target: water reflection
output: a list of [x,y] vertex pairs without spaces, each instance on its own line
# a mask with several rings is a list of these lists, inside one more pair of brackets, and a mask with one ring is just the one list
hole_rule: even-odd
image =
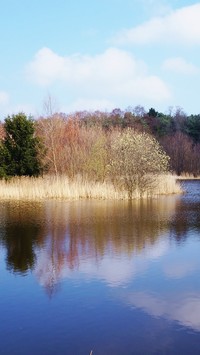
[[36,257],[35,249],[41,237],[41,227],[38,223],[38,214],[42,217],[43,210],[42,206],[37,204],[32,205],[22,204],[24,203],[12,204],[8,203],[6,204],[1,204],[0,207],[1,220],[0,235],[0,239],[2,244],[7,252],[6,263],[8,270],[22,274],[26,274],[28,270],[33,270],[34,268]]
[[[6,250],[6,261],[7,267],[11,272],[25,274],[31,269],[38,281],[47,290],[48,294],[52,295],[63,278],[73,278],[76,272],[82,273],[87,279],[101,279],[111,286],[117,286],[125,284],[134,277],[143,273],[149,268],[149,261],[158,259],[167,254],[171,247],[170,241],[174,240],[178,243],[185,243],[192,229],[198,232],[200,228],[199,201],[191,200],[189,205],[190,194],[188,197],[181,196],[162,198],[154,200],[129,203],[125,202],[73,202],[51,201],[43,203],[4,203],[0,205],[1,224],[0,233],[0,242]],[[163,265],[165,276],[177,279],[193,273],[197,266],[195,261],[179,259]]]
[[154,317],[163,317],[170,320],[176,321],[183,326],[191,328],[196,331],[200,331],[200,316],[199,318],[200,310],[200,296],[198,292],[190,294],[189,292],[180,293],[172,293],[165,296],[160,297],[156,295],[150,293],[140,292],[133,292],[126,295],[126,300],[129,305],[141,309],[149,314]]
[[[74,271],[83,270],[87,273],[91,270],[102,268],[102,279],[105,270],[105,276],[108,280],[108,266],[110,257],[112,257],[112,264],[110,272],[115,280],[118,274],[118,279],[123,280],[129,269],[133,257],[138,255],[147,253],[149,258],[159,257],[167,247],[168,241],[158,241],[169,229],[169,224],[176,209],[176,197],[157,200],[130,203],[120,202],[116,203],[110,202],[79,202],[69,203],[58,201],[34,204],[18,203],[19,204],[6,203],[1,205],[1,228],[0,239],[7,252],[6,262],[10,271],[24,273],[33,269],[39,282],[51,291],[61,278],[68,276]],[[124,269],[121,267],[124,262]]]
[[189,180],[184,182],[183,183],[183,187],[186,192],[177,202],[176,205],[174,218],[172,219],[171,226],[171,230],[174,238],[176,238],[177,243],[181,243],[187,239],[193,232],[197,235],[200,230],[200,180]]
[[93,348],[95,354],[164,354],[199,354],[200,320],[200,263],[199,252],[200,218],[199,214],[200,204],[200,183],[186,183],[187,194],[180,196],[164,197],[157,200],[128,203],[101,201],[74,202],[48,201],[41,203],[0,203],[0,215],[1,295],[0,300],[1,320],[4,325],[1,335],[0,353],[5,354],[66,354],[66,349],[68,354],[89,354]]

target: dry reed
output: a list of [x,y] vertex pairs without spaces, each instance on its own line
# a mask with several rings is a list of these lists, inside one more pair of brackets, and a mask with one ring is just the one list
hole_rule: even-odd
[[[78,177],[72,181],[65,176],[61,176],[57,177],[53,176],[47,176],[38,178],[28,177],[15,177],[9,180],[0,180],[0,200],[33,200],[56,199],[76,200],[83,199],[99,199],[120,200],[124,200],[128,199],[128,195],[127,191],[115,189],[112,184],[107,182],[103,183],[93,182],[88,182]],[[144,193],[142,198],[152,197],[156,197],[159,195],[181,193],[181,189],[180,184],[176,182],[176,177],[171,175],[159,176],[157,186],[153,189]],[[133,199],[141,197],[139,192],[137,190],[133,195]]]
[[194,176],[193,174],[189,173],[183,173],[179,176],[177,176],[177,180],[200,180],[200,175]]

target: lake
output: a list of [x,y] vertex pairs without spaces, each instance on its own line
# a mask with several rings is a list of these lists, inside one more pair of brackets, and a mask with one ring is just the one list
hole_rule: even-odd
[[46,355],[53,354],[92,355],[161,354],[200,354],[200,181],[183,181],[186,194],[164,197],[155,200],[130,202],[92,201],[71,202],[61,201],[49,201],[34,203],[14,202],[0,202],[0,355]]

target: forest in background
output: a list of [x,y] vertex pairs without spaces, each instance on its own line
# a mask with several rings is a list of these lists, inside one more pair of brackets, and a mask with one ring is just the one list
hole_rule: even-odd
[[[155,137],[163,149],[170,158],[169,164],[170,171],[178,175],[190,174],[197,177],[200,173],[200,161],[199,157],[200,151],[200,114],[187,116],[181,108],[169,109],[167,115],[152,108],[147,111],[141,106],[137,106],[123,111],[117,108],[110,112],[103,112],[99,111],[93,112],[83,111],[68,115],[61,113],[52,113],[48,106],[47,111],[47,115],[43,117],[39,117],[36,121],[37,134],[44,139],[45,145],[49,147],[47,157],[48,162],[51,162],[49,166],[51,172],[58,173],[63,173],[67,165],[69,175],[73,175],[77,173],[76,163],[80,168],[80,160],[81,158],[79,148],[83,155],[85,150],[92,149],[95,160],[95,154],[103,159],[103,142],[105,138],[105,133],[107,136],[117,130],[123,131],[129,128],[137,132],[145,132]],[[69,156],[75,160],[70,162],[65,160]],[[67,151],[67,154],[63,154],[63,149]],[[94,164],[90,161],[90,165]],[[77,145],[80,145],[78,150]]]

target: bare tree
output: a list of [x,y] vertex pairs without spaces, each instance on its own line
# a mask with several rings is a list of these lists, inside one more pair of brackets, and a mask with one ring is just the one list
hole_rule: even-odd
[[163,147],[166,152],[170,157],[170,166],[171,170],[175,172],[178,176],[184,173],[188,173],[196,175],[199,174],[200,168],[199,156],[200,146],[199,144],[194,144],[193,140],[185,134],[179,131],[173,135],[167,136],[162,138],[161,143]]

